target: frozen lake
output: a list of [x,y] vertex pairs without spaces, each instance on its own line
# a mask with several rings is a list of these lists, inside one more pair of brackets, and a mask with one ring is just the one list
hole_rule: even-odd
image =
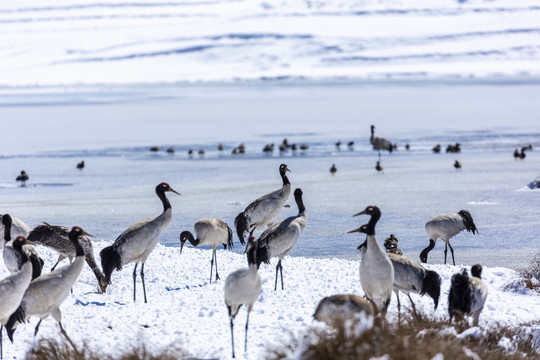
[[[174,215],[172,223],[160,239],[163,244],[177,246],[180,232],[202,217],[218,217],[233,226],[235,216],[254,199],[281,186],[278,170],[279,163],[288,164],[292,186],[303,189],[309,222],[291,256],[357,258],[356,246],[364,239],[348,232],[365,221],[351,216],[371,204],[379,206],[383,213],[376,232],[381,241],[392,233],[399,239],[399,247],[414,260],[428,243],[423,224],[436,214],[470,210],[480,234],[460,233],[453,240],[457,263],[512,267],[524,266],[540,246],[539,192],[525,188],[540,173],[538,149],[540,145],[540,87],[536,83],[437,81],[431,82],[357,83],[250,83],[234,85],[170,85],[45,88],[23,90],[4,89],[0,102],[0,187],[1,211],[19,217],[32,227],[43,221],[69,226],[78,225],[103,240],[112,242],[130,224],[161,211],[161,205],[154,193],[155,185],[165,180],[183,196],[170,195]],[[382,154],[383,175],[374,170],[377,155],[369,145],[370,125],[376,125],[376,132],[398,144],[398,152]],[[277,146],[285,137],[292,143],[309,145],[308,150],[279,154]],[[534,148],[522,162],[512,157],[514,149],[531,143]],[[443,242],[439,242],[428,258],[430,263],[443,263]],[[17,186],[15,178],[23,168],[31,176],[25,188]],[[297,213],[292,196],[279,219]],[[446,154],[445,147],[459,141],[463,150],[458,154]],[[241,143],[246,144],[246,155],[232,155],[230,151]],[[272,155],[263,154],[262,149],[267,142],[277,144]],[[188,157],[187,150],[205,149],[205,155]],[[434,154],[430,148],[441,143],[442,153]],[[80,172],[74,165],[85,159],[86,167]],[[328,170],[334,162],[339,170],[333,177]],[[452,165],[458,159],[464,168],[458,172]],[[170,146],[177,150],[173,155],[163,151]],[[355,141],[353,152],[346,147],[349,141]],[[148,149],[159,145],[160,151],[154,154]],[[342,140],[341,152],[333,145]],[[225,145],[222,153],[217,150],[218,143]],[[410,152],[404,149],[406,142],[412,146]]]

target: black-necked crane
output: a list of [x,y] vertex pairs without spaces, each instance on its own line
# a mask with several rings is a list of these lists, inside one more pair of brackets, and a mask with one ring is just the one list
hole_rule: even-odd
[[518,149],[516,148],[513,154],[515,160],[519,159],[520,157],[520,153]]
[[298,207],[298,215],[289,217],[273,225],[262,233],[257,242],[257,262],[258,266],[263,262],[269,265],[271,257],[276,257],[279,259],[276,266],[275,285],[274,291],[277,287],[278,270],[279,270],[281,279],[282,290],[284,289],[283,280],[283,273],[282,260],[290,251],[296,243],[307,222],[306,211],[302,197],[303,193],[301,189],[297,188],[294,192],[295,201]]
[[480,313],[483,309],[488,293],[487,286],[481,278],[482,265],[478,264],[472,266],[471,271],[472,276],[469,277],[465,268],[459,273],[453,274],[451,281],[451,285],[449,293],[449,302],[448,309],[451,322],[454,316],[458,321],[465,315],[470,315],[473,317],[474,325],[478,325]]
[[[372,216],[366,228],[367,239],[366,240],[366,250],[360,265],[360,279],[361,285],[367,298],[374,303],[377,311],[385,315],[390,302],[394,280],[394,271],[392,263],[384,250],[378,243],[375,236],[375,226],[381,216],[381,212],[379,208],[375,206],[368,206],[365,210],[353,216],[365,214]],[[361,232],[361,227],[349,232],[350,233],[357,232]]]
[[29,179],[29,175],[23,170],[19,173],[21,174],[17,176],[16,181],[20,181],[21,183],[21,187],[23,187],[25,186],[25,182]]
[[193,246],[208,245],[212,245],[212,253],[210,279],[210,284],[212,280],[214,262],[215,260],[216,274],[216,281],[220,278],[218,274],[218,269],[216,252],[216,248],[219,244],[223,244],[225,250],[228,246],[231,251],[233,244],[233,233],[229,226],[221,220],[214,218],[205,218],[198,220],[194,225],[196,239],[190,231],[183,231],[180,235],[180,241],[181,243],[180,254],[186,241],[189,241]]
[[[406,293],[411,303],[414,312],[416,313],[415,305],[410,295],[411,292],[420,294],[422,297],[426,292],[433,300],[435,309],[437,308],[440,296],[441,280],[440,276],[434,271],[428,270],[423,267],[417,262],[405,256],[392,253],[386,253],[392,263],[394,271],[394,280],[393,289],[397,298],[398,314],[400,314],[401,305],[399,295],[400,291]],[[362,252],[363,257],[366,250],[366,241],[357,248]],[[367,233],[367,225],[364,225],[359,228],[359,232],[363,233]]]
[[20,270],[17,272],[8,276],[0,281],[0,335],[0,358],[3,358],[3,347],[2,336],[3,328],[7,323],[11,315],[16,311],[20,304],[24,294],[32,279],[32,266],[28,258],[22,249],[24,238],[25,237],[19,236],[13,241],[13,247],[20,255],[23,263]]
[[112,245],[105,248],[100,252],[101,262],[104,274],[107,281],[110,285],[112,272],[116,269],[121,270],[123,266],[133,262],[135,264],[133,274],[133,292],[134,302],[136,299],[136,275],[137,265],[141,262],[141,269],[140,274],[142,282],[144,298],[147,304],[147,300],[144,277],[144,265],[148,257],[156,245],[161,234],[169,226],[172,216],[172,210],[171,205],[165,194],[170,191],[179,195],[181,194],[171,188],[168,184],[163,182],[156,186],[155,191],[163,206],[163,212],[156,216],[152,216],[136,223],[132,225],[119,236]]
[[461,170],[462,166],[460,162],[457,160],[456,159],[453,165],[456,170],[457,172],[457,170]]
[[235,358],[234,335],[234,319],[242,305],[247,305],[247,316],[245,328],[245,342],[244,351],[247,351],[247,337],[249,318],[250,313],[254,304],[258,298],[261,291],[262,282],[258,270],[258,262],[256,258],[257,254],[257,243],[254,237],[250,236],[246,247],[246,251],[249,267],[237,270],[228,275],[224,287],[224,294],[225,300],[228,310],[230,322],[232,350],[232,357]]
[[378,151],[379,162],[380,160],[380,151],[383,150],[389,151],[390,153],[393,151],[393,147],[392,143],[385,138],[374,133],[375,126],[371,124],[371,133],[370,142],[374,150]]
[[445,256],[445,265],[447,260],[447,248],[450,247],[453,261],[453,265],[455,265],[454,252],[449,240],[463,230],[467,230],[467,232],[478,233],[478,231],[469,210],[462,210],[457,213],[441,214],[430,219],[425,225],[426,232],[430,240],[430,244],[424,249],[422,251],[420,255],[421,262],[427,263],[428,253],[433,249],[438,238],[442,239],[445,243],[444,258]]
[[[29,234],[27,238],[31,243],[39,244],[49,248],[59,253],[58,260],[51,270],[52,272],[62,260],[68,258],[70,263],[76,255],[75,248],[69,237],[70,229],[68,227],[52,225],[45,222],[35,227]],[[106,278],[97,264],[94,257],[93,244],[86,233],[79,237],[79,242],[83,248],[86,262],[93,272],[96,277],[100,291],[105,292],[108,284]]]
[[[21,220],[14,216],[10,216],[11,220],[11,224],[10,235],[12,238],[16,238],[18,236],[22,236],[26,238],[31,230],[30,227]],[[4,233],[5,231],[2,219],[3,215],[0,215],[0,250],[4,245]]]
[[261,229],[274,223],[279,213],[290,195],[291,185],[289,180],[286,174],[289,170],[286,164],[279,165],[279,172],[282,179],[282,187],[279,189],[264,195],[250,203],[243,212],[239,213],[235,219],[235,226],[239,240],[243,244],[245,243],[244,238],[247,234],[252,233],[257,229]]
[[40,318],[35,328],[34,337],[37,333],[41,322],[50,315],[58,322],[61,332],[75,349],[75,346],[65,331],[61,323],[61,317],[60,306],[69,294],[80,273],[84,263],[84,251],[78,240],[79,236],[86,234],[80,227],[76,226],[71,229],[69,237],[76,249],[76,258],[71,264],[61,267],[32,281],[25,292],[19,307],[10,317],[6,325],[6,330],[11,341],[13,342],[13,335],[19,323],[24,323],[31,317],[36,316]]
[[[8,214],[4,214],[2,217],[2,223],[4,226],[4,244],[3,255],[4,263],[11,274],[18,272],[23,264],[23,259],[20,253],[13,248],[13,242],[11,239],[12,217]],[[34,279],[41,275],[44,262],[39,256],[34,247],[26,243],[22,247],[23,251],[29,259],[32,265],[32,279]]]
[[373,304],[367,299],[354,294],[339,294],[323,298],[318,305],[313,316],[317,321],[326,323],[329,327],[336,328],[343,326],[344,321],[351,319],[358,314],[363,313],[367,315],[372,315],[375,313]]
[[81,170],[85,167],[85,163],[84,160],[82,161],[76,165],[77,169]]
[[519,159],[521,160],[524,160],[526,156],[525,152],[526,148],[524,146],[523,148],[522,146],[521,151],[519,155]]

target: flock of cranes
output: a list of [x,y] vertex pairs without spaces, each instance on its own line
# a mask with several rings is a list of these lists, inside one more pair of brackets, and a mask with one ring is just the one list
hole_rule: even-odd
[[[155,191],[163,206],[163,212],[135,223],[118,236],[112,245],[106,247],[100,252],[101,270],[94,259],[92,243],[88,237],[93,236],[77,226],[70,228],[43,223],[32,230],[18,219],[7,214],[2,215],[4,262],[12,274],[0,282],[0,322],[6,329],[11,341],[16,328],[32,315],[40,318],[33,334],[37,334],[41,321],[50,315],[58,322],[62,334],[73,345],[61,323],[60,306],[67,296],[86,262],[95,274],[100,290],[105,293],[115,270],[121,270],[125,265],[133,263],[133,298],[136,302],[136,287],[137,267],[141,263],[140,274],[145,304],[147,300],[144,273],[145,263],[172,218],[172,207],[165,193],[181,194],[164,182],[156,186]],[[302,190],[297,187],[293,193],[299,214],[276,221],[291,192],[291,183],[286,174],[291,171],[284,163],[278,168],[282,183],[281,188],[261,196],[249,204],[234,220],[237,237],[242,245],[247,235],[246,255],[249,267],[234,271],[227,276],[224,286],[224,298],[229,313],[232,353],[234,358],[234,320],[242,304],[247,306],[244,349],[247,349],[249,315],[260,294],[262,282],[258,270],[262,263],[270,264],[270,258],[277,258],[274,290],[277,291],[279,277],[284,291],[283,268],[282,261],[295,245],[307,224],[307,219]],[[415,306],[410,294],[430,295],[437,309],[441,290],[441,277],[435,272],[424,268],[421,264],[394,251],[390,253],[384,250],[375,237],[375,228],[382,214],[377,206],[369,206],[353,216],[370,215],[369,223],[349,232],[366,234],[366,240],[358,247],[362,253],[359,269],[360,283],[366,298],[351,294],[338,294],[322,299],[313,316],[331,326],[355,313],[379,314],[384,318],[391,300],[392,291],[396,293],[400,314],[399,292],[406,293],[415,312]],[[487,297],[487,288],[481,279],[481,265],[474,265],[471,278],[465,272],[453,275],[448,310],[451,318],[471,314],[476,324]],[[215,281],[219,280],[216,250],[220,244],[229,249],[233,248],[233,230],[224,221],[214,218],[202,218],[194,224],[195,236],[187,230],[180,233],[180,252],[187,240],[192,246],[212,245],[210,277],[211,284],[215,267]],[[449,240],[463,230],[474,233],[478,231],[469,211],[462,210],[455,214],[443,214],[435,216],[426,223],[425,228],[430,244],[420,253],[420,261],[425,263],[438,238],[445,242],[445,265],[449,246],[455,266],[454,252]],[[50,273],[42,274],[43,264],[32,244],[40,244],[59,252],[58,260]],[[393,146],[389,141],[375,134],[372,125],[370,142],[380,157],[380,150],[392,152]],[[398,250],[395,236],[390,242],[389,248]],[[57,268],[58,263],[67,258],[70,264]],[[256,238],[253,233],[258,230],[263,232]]]
[[[95,274],[102,292],[106,291],[112,272],[130,263],[135,263],[133,273],[133,297],[136,302],[136,271],[139,263],[145,303],[147,299],[144,277],[144,264],[158,241],[160,235],[172,219],[172,207],[165,193],[170,192],[181,195],[166,183],[157,184],[155,191],[163,206],[163,212],[136,223],[123,232],[112,245],[104,248],[100,254],[103,272],[96,266],[89,234],[76,226],[70,229],[45,223],[31,230],[21,221],[6,214],[1,217],[4,230],[4,259],[9,252],[17,261],[11,275],[0,282],[0,320],[11,340],[18,325],[26,322],[29,317],[36,316],[40,318],[33,333],[37,334],[41,321],[50,315],[57,321],[62,335],[73,345],[61,322],[60,305],[68,295],[86,261]],[[278,275],[282,276],[280,289],[284,289],[282,260],[296,244],[307,222],[302,190],[298,188],[293,192],[299,214],[275,222],[290,193],[291,184],[286,174],[290,171],[286,164],[281,164],[278,169],[283,182],[281,188],[260,197],[248,205],[236,218],[235,224],[238,238],[243,245],[246,234],[248,238],[246,249],[248,267],[234,271],[227,276],[224,287],[224,297],[230,320],[232,355],[235,356],[234,343],[234,320],[242,304],[247,306],[244,347],[246,351],[249,315],[260,294],[262,281],[258,272],[259,266],[274,257],[279,258],[276,267],[274,290],[277,290]],[[349,232],[366,233],[366,240],[358,247],[362,253],[360,265],[360,283],[366,298],[351,294],[336,294],[320,301],[313,318],[333,326],[357,313],[380,314],[384,318],[390,302],[392,292],[396,293],[399,315],[401,311],[399,292],[406,292],[415,313],[416,309],[410,293],[429,294],[437,309],[441,290],[441,278],[436,272],[426,269],[417,262],[402,255],[385,251],[375,237],[375,227],[381,216],[381,210],[374,205],[353,216],[370,215],[369,223]],[[487,288],[480,277],[481,265],[474,265],[471,278],[464,272],[454,275],[450,291],[448,310],[451,318],[471,314],[476,324],[487,296]],[[215,281],[220,279],[217,268],[216,247],[221,244],[230,249],[233,245],[233,231],[225,222],[214,218],[204,218],[194,224],[196,239],[190,231],[183,231],[180,236],[181,250],[187,240],[194,246],[206,244],[212,246],[210,278],[212,282],[214,261],[216,266]],[[462,230],[478,232],[469,211],[463,210],[456,214],[440,214],[425,223],[430,245],[420,253],[422,262],[427,262],[427,253],[435,246],[435,242],[439,237],[450,247],[454,263],[454,253],[449,240]],[[30,260],[38,254],[29,243],[42,245],[58,251],[60,257],[50,273],[34,277],[36,264],[43,266],[43,261]],[[391,236],[388,240],[388,249],[397,249],[397,239]],[[71,264],[57,268],[58,263],[67,257]],[[254,230],[266,228],[257,239],[253,236]],[[19,235],[11,241],[11,233]]]

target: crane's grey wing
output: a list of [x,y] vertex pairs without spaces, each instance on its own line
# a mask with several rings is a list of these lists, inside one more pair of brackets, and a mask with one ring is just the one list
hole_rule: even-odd
[[133,259],[137,258],[145,252],[147,241],[156,235],[151,231],[154,229],[147,226],[144,226],[156,219],[159,215],[157,216],[153,216],[138,222],[132,225],[121,234],[115,241],[112,248],[121,255],[123,259]]

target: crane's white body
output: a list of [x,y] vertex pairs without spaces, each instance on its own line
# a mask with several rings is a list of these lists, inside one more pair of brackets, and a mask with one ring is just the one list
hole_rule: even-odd
[[218,244],[228,244],[229,233],[227,224],[221,220],[214,218],[204,218],[197,221],[194,225],[194,229],[196,236],[199,240],[199,245],[211,245],[214,252]]
[[250,231],[264,228],[272,225],[276,220],[279,214],[290,194],[291,190],[291,185],[286,183],[282,188],[262,196],[251,203],[246,208],[244,212],[245,216],[249,219],[249,225]]
[[[12,220],[11,230],[11,238],[14,239],[19,236],[27,237],[30,231],[30,227],[21,220],[15,217],[11,216]],[[0,247],[3,248],[5,243],[4,234],[4,226],[0,220]]]
[[394,269],[394,284],[393,288],[397,296],[400,291],[408,294],[411,292],[420,293],[421,291],[426,271],[417,261],[408,258],[402,255],[387,253],[387,255],[391,261]]
[[302,211],[302,213],[292,217],[287,218],[273,225],[265,231],[262,234],[258,241],[261,246],[267,247],[270,258],[277,257],[280,261],[287,255],[294,246],[307,223],[306,213]]
[[371,300],[376,306],[378,311],[386,312],[391,297],[394,281],[394,269],[391,261],[383,249],[378,243],[374,235],[367,235],[367,245],[365,253],[360,265],[360,282],[367,298]]
[[450,239],[462,231],[466,229],[466,227],[461,216],[456,213],[450,213],[448,214],[442,214],[435,216],[428,221],[425,225],[425,230],[430,239],[435,241],[440,238],[448,245]]
[[354,294],[339,294],[323,298],[319,303],[313,316],[318,321],[326,323],[328,326],[336,328],[340,326],[346,320],[352,319],[360,313],[364,313],[368,315],[374,314],[373,304],[369,300]]
[[5,325],[12,313],[16,311],[20,304],[24,294],[30,283],[32,278],[32,265],[30,261],[26,261],[18,272],[10,275],[0,281],[0,324]]
[[241,305],[248,305],[248,312],[250,312],[254,304],[260,295],[262,283],[260,276],[258,273],[256,264],[252,264],[247,268],[243,268],[230,273],[227,277],[224,290],[225,302],[231,309],[231,313],[234,317],[238,312]]
[[161,234],[168,226],[172,218],[172,209],[170,207],[158,216],[153,216],[138,222],[132,225],[121,234],[115,241],[112,248],[119,253],[122,261],[122,266],[133,262],[138,263],[144,263],[157,244]]

